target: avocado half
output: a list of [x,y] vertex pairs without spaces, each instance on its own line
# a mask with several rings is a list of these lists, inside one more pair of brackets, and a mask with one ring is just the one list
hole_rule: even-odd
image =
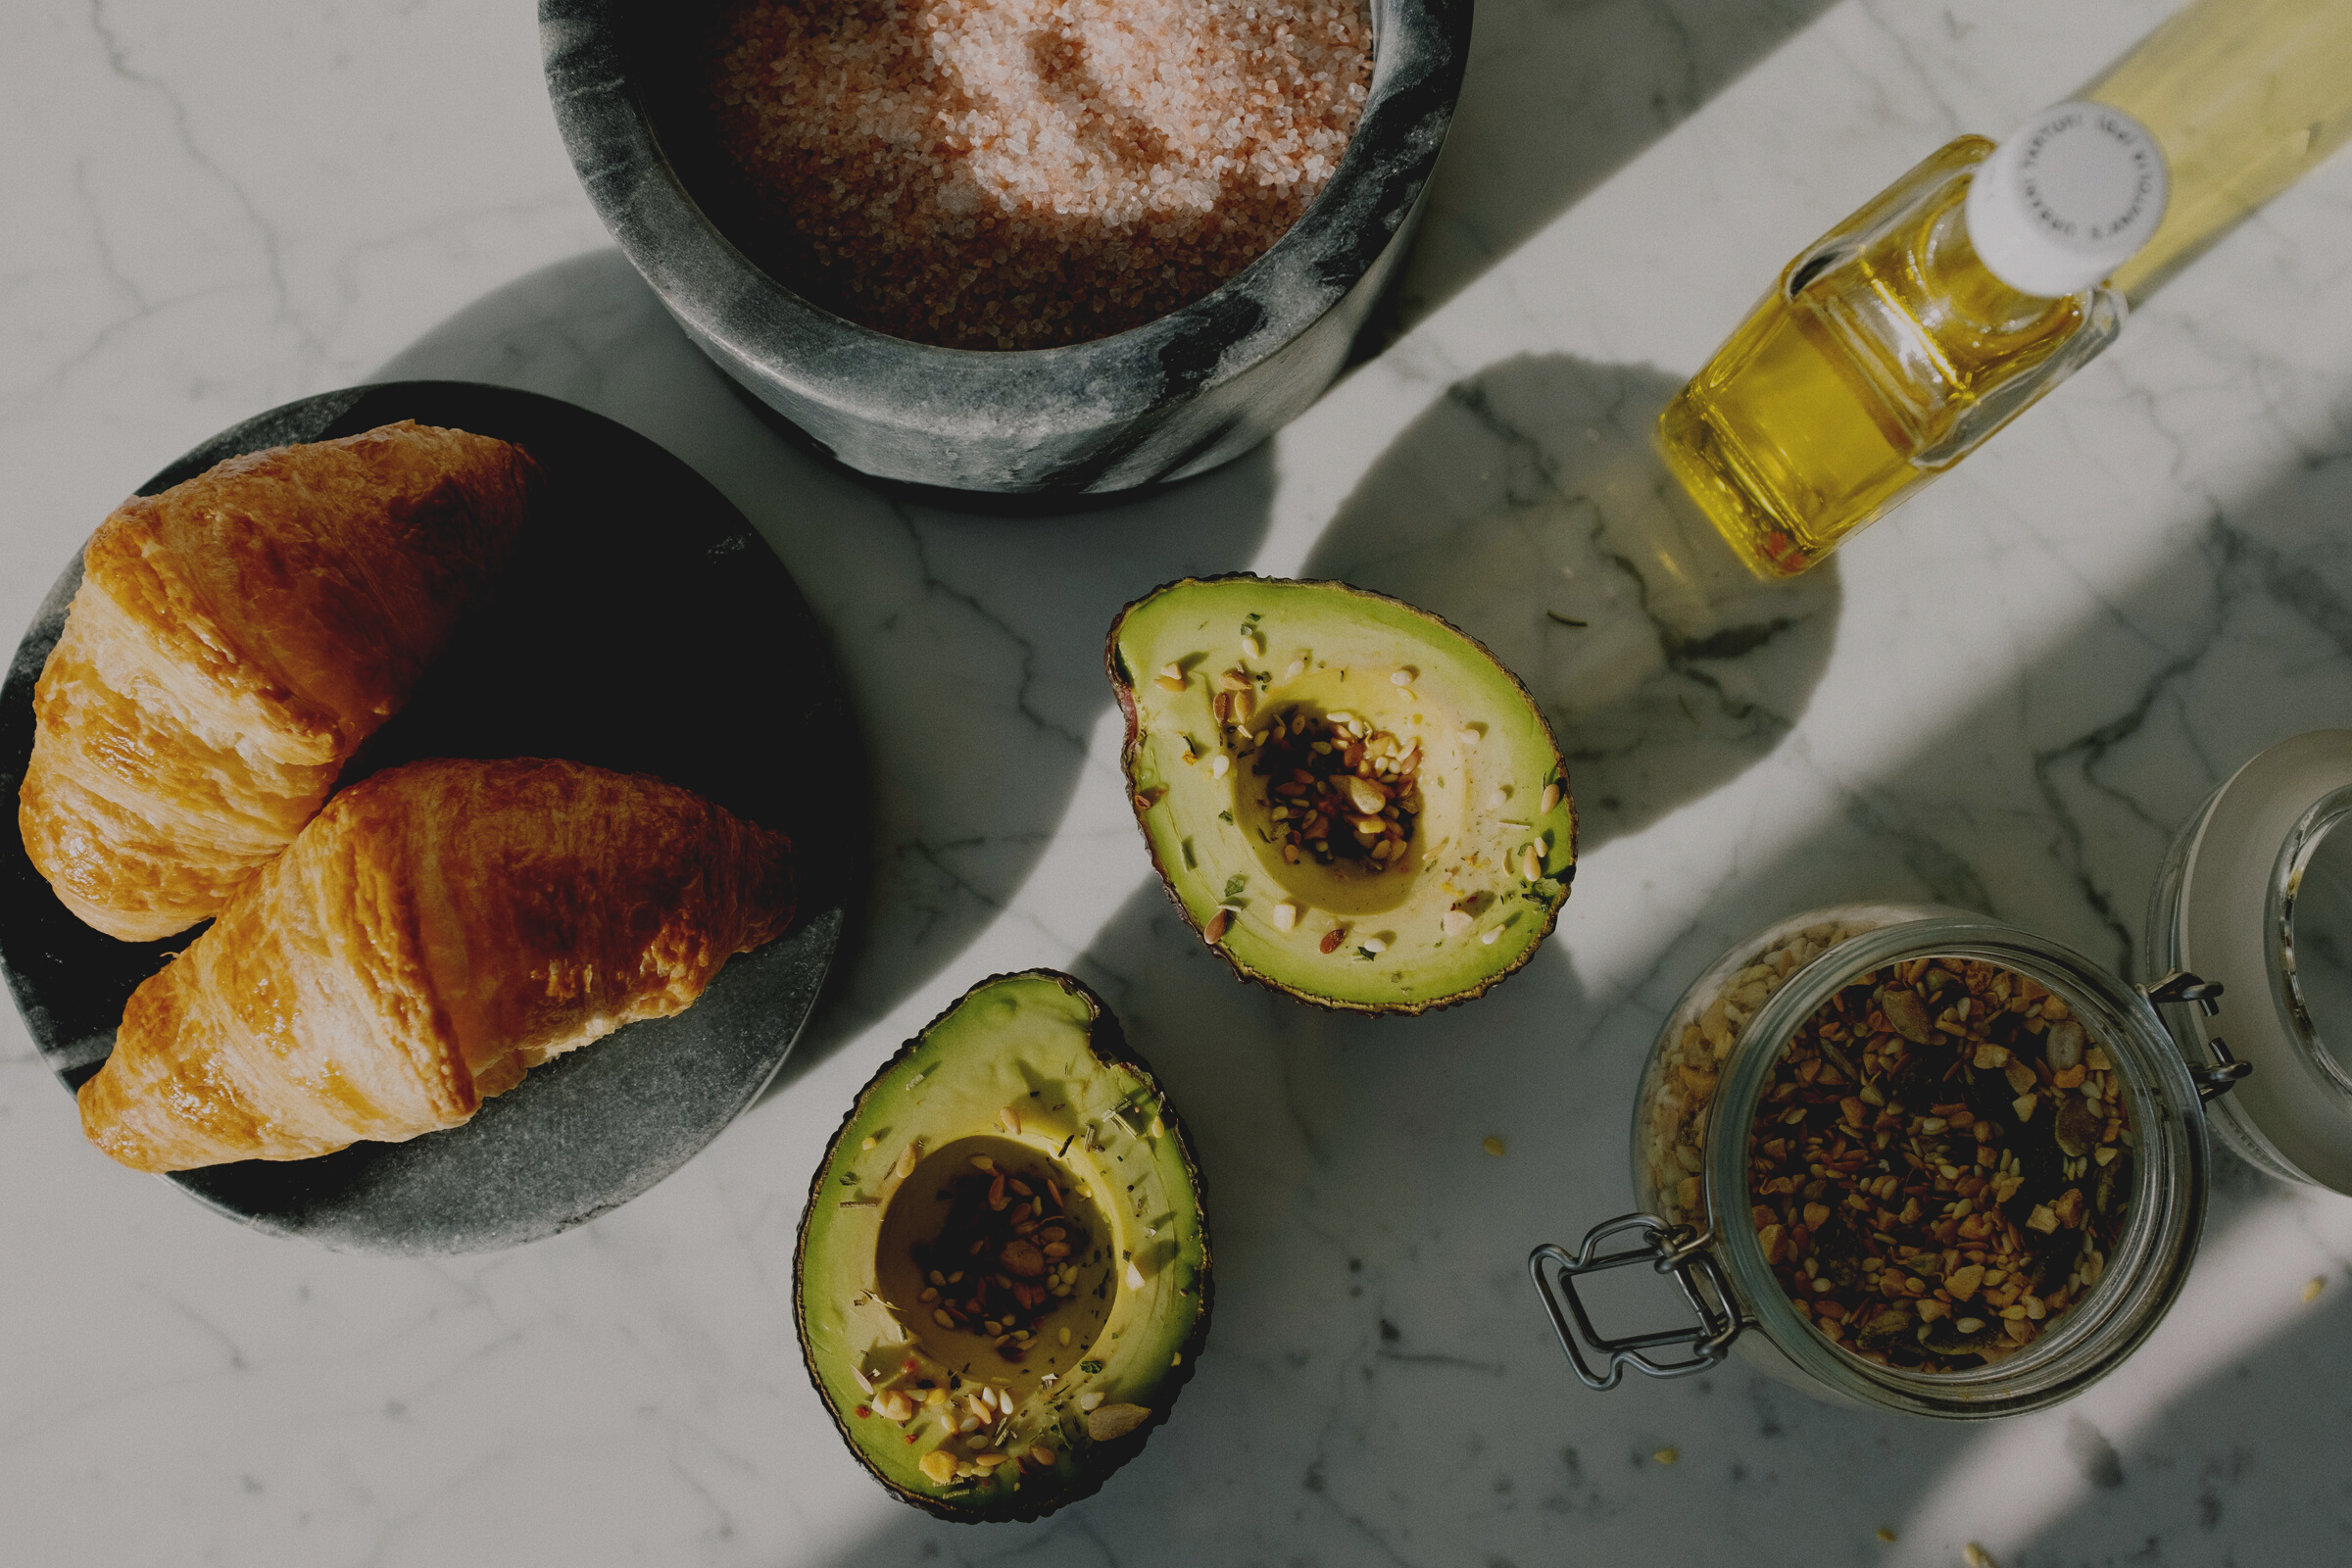
[[1170,582],[1125,607],[1109,632],[1105,664],[1127,722],[1122,763],[1136,815],[1170,898],[1240,975],[1333,1009],[1415,1013],[1471,1000],[1524,964],[1553,927],[1574,874],[1576,820],[1560,751],[1536,701],[1482,644],[1433,613],[1344,583],[1230,576]]
[[853,1454],[898,1497],[943,1518],[971,1522],[1033,1519],[1096,1492],[1166,1417],[1205,1340],[1213,1287],[1198,1162],[1176,1114],[1100,999],[1073,976],[1042,969],[985,979],[901,1049],[861,1090],[811,1182],[795,1259],[796,1312],[807,1367]]

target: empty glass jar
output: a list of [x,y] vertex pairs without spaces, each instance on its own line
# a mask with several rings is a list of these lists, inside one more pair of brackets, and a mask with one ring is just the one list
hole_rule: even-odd
[[[2257,756],[2212,795],[2178,835],[2150,902],[2148,946],[2156,965],[2188,967],[2229,989],[2230,1043],[2255,1071],[2240,1092],[2222,1103],[2213,1122],[2217,1136],[2249,1162],[2275,1176],[2352,1194],[2352,731],[2327,730],[2300,735]],[[2182,1016],[2170,1019],[2182,1052],[2199,1053],[2219,1026],[2214,1020]]]

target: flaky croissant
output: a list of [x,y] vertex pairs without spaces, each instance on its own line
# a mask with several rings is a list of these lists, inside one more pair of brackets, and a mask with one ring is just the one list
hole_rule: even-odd
[[514,542],[540,479],[536,464],[519,448],[496,439],[404,421],[346,438],[242,455],[155,497],[128,500],[101,525],[84,551],[84,576],[35,690],[36,736],[18,809],[27,854],[66,906],[94,928],[130,941],[160,939],[213,914],[316,813],[353,751],[402,706]]
[[117,1160],[142,1170],[173,1170],[240,1159],[304,1159],[363,1140],[398,1141],[466,1121],[482,1099],[517,1084],[528,1068],[638,1019],[677,1013],[691,1004],[728,957],[779,936],[794,912],[790,841],[669,784],[566,762],[424,760],[380,773],[339,793],[284,853],[240,889],[208,931],[130,997],[111,1058],[78,1092],[85,1135]]

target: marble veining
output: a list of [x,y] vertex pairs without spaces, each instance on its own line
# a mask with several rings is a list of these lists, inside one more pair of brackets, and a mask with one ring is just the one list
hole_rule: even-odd
[[[767,1096],[700,1156],[638,1200],[567,1235],[483,1257],[346,1257],[246,1233],[91,1152],[17,1019],[0,1020],[0,1509],[11,1562],[1242,1563],[1530,1568],[1544,1562],[1953,1565],[1973,1540],[2006,1568],[2326,1561],[2342,1555],[2352,1203],[2221,1167],[2205,1253],[2171,1318],[2123,1371],[2062,1409],[1981,1429],[1838,1411],[1740,1372],[1592,1396],[1573,1384],[1524,1279],[1525,1250],[1626,1207],[1626,1118],[1641,1053],[1685,984],[1725,946],[1790,909],[1857,896],[1932,896],[1990,910],[2132,969],[2144,895],[2172,829],[2245,757],[2291,732],[2352,719],[2352,164],[2338,158],[2166,288],[2107,355],[1958,470],[1790,591],[1756,588],[1708,553],[1645,448],[1652,416],[1795,249],[1953,132],[2000,129],[2086,78],[2173,2],[1484,0],[1458,120],[1386,346],[1267,447],[1174,492],[1096,515],[1005,522],[883,498],[800,457],[685,340],[605,236],[560,146],[526,7],[35,0],[0,11],[0,124],[12,153],[0,269],[0,461],[12,480],[0,625],[21,627],[87,529],[140,478],[210,433],[290,397],[381,376],[479,378],[564,396],[645,432],[717,484],[773,545],[832,635],[855,722],[805,739],[810,758],[862,749],[873,778],[875,888],[833,995]],[[895,1505],[854,1469],[807,1384],[790,1323],[790,1257],[804,1185],[852,1092],[906,1035],[980,975],[1045,962],[1097,984],[1194,1124],[1220,1251],[1216,1330],[1176,1419],[1098,1496],[1037,1526],[957,1530]],[[1343,574],[1431,605],[1494,646],[1537,692],[1572,755],[1587,850],[1557,935],[1522,973],[1476,1005],[1409,1023],[1330,1018],[1231,981],[1165,906],[1122,803],[1100,640],[1120,603],[1170,576],[1241,567]]]

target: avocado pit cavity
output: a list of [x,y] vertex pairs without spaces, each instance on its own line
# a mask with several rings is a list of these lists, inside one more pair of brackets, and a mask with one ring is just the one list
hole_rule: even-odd
[[878,1286],[928,1358],[967,1378],[983,1378],[1023,1399],[1079,1365],[1102,1331],[1113,1293],[1110,1230],[1075,1173],[1033,1147],[1004,1137],[972,1137],[954,1142],[921,1160],[892,1196],[882,1226],[877,1260]]
[[1249,770],[1256,808],[1264,812],[1285,864],[1297,865],[1306,857],[1325,868],[1343,860],[1370,875],[1401,870],[1409,864],[1423,804],[1418,777],[1422,755],[1419,741],[1405,741],[1348,711],[1319,711],[1302,705],[1280,710],[1258,737]]

